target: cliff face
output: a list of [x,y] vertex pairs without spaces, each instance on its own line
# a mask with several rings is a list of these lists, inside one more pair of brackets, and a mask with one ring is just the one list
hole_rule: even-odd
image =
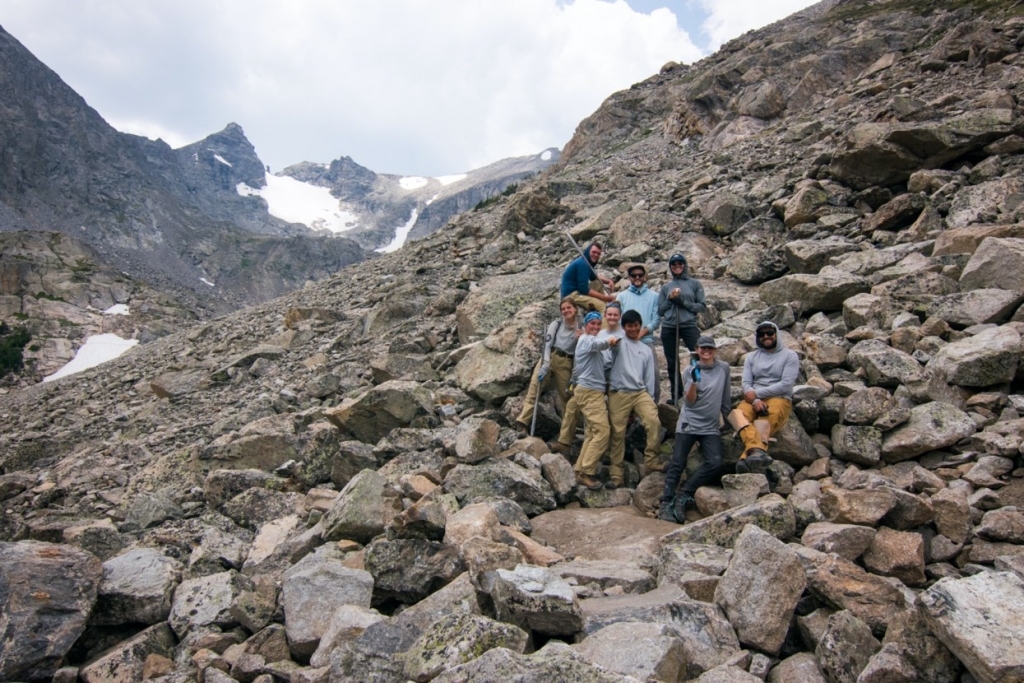
[[[310,680],[647,680],[751,680],[1016,680],[1022,664],[1024,444],[1024,215],[1024,23],[1019,2],[829,2],[737,40],[697,65],[675,66],[613,97],[581,125],[560,163],[482,209],[462,214],[431,235],[285,296],[138,347],[105,367],[0,396],[1,577],[14,592],[0,669],[11,680],[49,680],[62,663],[86,679],[112,665],[163,667],[169,679],[279,675]],[[606,244],[601,270],[622,288],[621,263],[646,262],[655,288],[664,282],[668,255],[681,251],[707,293],[708,309],[698,320],[736,376],[730,396],[741,399],[738,377],[758,322],[771,319],[801,361],[791,417],[768,448],[774,460],[767,473],[733,473],[743,443],[726,433],[721,484],[700,487],[682,525],[654,519],[665,478],[642,467],[644,439],[628,435],[623,486],[594,490],[578,485],[572,466],[580,439],[562,456],[538,438],[520,437],[514,422],[540,351],[542,330],[557,314],[559,272],[575,254],[564,233]],[[548,391],[539,403],[537,436],[558,434],[557,405]],[[144,571],[157,592],[112,580]],[[679,413],[661,403],[658,420],[671,435]]]
[[[269,236],[316,237],[303,226],[291,225],[269,215],[260,198],[241,197],[234,188],[240,181],[260,186],[265,183],[262,165],[240,127],[232,123],[222,132],[177,151],[163,143],[117,132],[54,74],[0,28],[0,55],[6,67],[0,72],[0,85],[5,93],[0,111],[0,231],[29,230],[61,231],[94,246],[99,257],[178,296],[199,300],[206,311],[224,311],[301,286],[313,274],[364,258],[358,245],[341,239],[329,249],[315,248],[306,255],[329,252],[329,259],[292,269],[291,275],[240,287],[230,282],[212,289],[201,281],[212,277],[208,254],[245,245],[252,254],[270,254],[275,250],[259,244]],[[274,261],[262,264],[274,270]]]

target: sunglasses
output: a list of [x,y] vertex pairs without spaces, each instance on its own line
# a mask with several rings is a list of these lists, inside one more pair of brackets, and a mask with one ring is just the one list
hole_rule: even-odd
[[645,274],[641,272],[637,273],[629,273],[629,275],[628,275],[630,279],[641,278],[645,276]]
[[768,337],[773,337],[777,334],[773,331],[769,330],[763,331],[757,331],[757,337],[761,338]]

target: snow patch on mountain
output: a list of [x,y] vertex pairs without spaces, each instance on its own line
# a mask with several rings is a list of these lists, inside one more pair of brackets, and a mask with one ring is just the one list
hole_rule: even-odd
[[44,378],[42,382],[49,382],[71,374],[83,371],[114,359],[118,357],[140,342],[136,339],[124,339],[112,333],[89,336],[85,343],[77,352],[74,358],[54,373]]
[[442,176],[434,178],[444,186],[460,181],[466,178],[468,174],[462,173],[463,174],[458,174]]
[[427,185],[429,181],[427,178],[415,176],[403,177],[399,179],[399,183],[402,188],[406,190],[413,190],[421,188]]
[[387,246],[376,249],[375,251],[381,253],[389,253],[395,251],[403,246],[418,217],[419,211],[413,208],[410,218],[404,225],[397,228],[395,236]]
[[327,230],[333,233],[339,233],[358,227],[358,216],[343,209],[338,199],[332,196],[329,189],[303,182],[287,176],[278,176],[266,174],[266,187],[257,190],[244,183],[239,183],[236,187],[237,192],[243,196],[260,195],[267,203],[270,214],[292,223],[302,223],[315,230]]

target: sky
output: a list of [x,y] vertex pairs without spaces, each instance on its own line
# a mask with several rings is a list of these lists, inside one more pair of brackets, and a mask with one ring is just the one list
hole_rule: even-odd
[[300,161],[327,163],[345,155],[376,172],[436,177],[470,170],[503,158],[537,153],[549,147],[563,147],[577,126],[611,94],[653,75],[668,61],[695,62],[728,40],[813,4],[812,0],[189,0],[0,0],[0,24],[73,88],[116,129],[165,140],[174,148],[194,142],[235,122],[242,126],[261,159],[275,172]]

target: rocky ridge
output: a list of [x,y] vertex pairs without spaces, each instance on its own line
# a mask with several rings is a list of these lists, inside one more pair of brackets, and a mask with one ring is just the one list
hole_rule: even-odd
[[[317,285],[148,344],[101,368],[0,397],[0,481],[4,634],[0,678],[15,680],[302,681],[680,680],[721,681],[1014,681],[1024,676],[1018,645],[1024,635],[1024,487],[1021,368],[1024,238],[1020,214],[1024,113],[1019,105],[1024,23],[1012,2],[962,2],[950,11],[904,0],[889,3],[827,2],[728,44],[692,67],[668,64],[659,75],[613,96],[581,126],[557,166],[487,209],[462,215],[440,231],[393,254],[348,268]],[[773,447],[772,477],[726,474],[719,487],[702,487],[687,525],[650,519],[663,481],[627,463],[627,487],[594,492],[576,488],[569,460],[509,428],[537,355],[541,325],[554,316],[558,270],[573,256],[561,232],[604,239],[611,264],[644,259],[660,274],[670,253],[684,251],[712,303],[702,322],[737,373],[758,320],[771,318],[803,360],[793,416]],[[553,406],[542,403],[537,430],[546,437],[557,427]],[[674,425],[673,409],[661,406],[664,425]]]

